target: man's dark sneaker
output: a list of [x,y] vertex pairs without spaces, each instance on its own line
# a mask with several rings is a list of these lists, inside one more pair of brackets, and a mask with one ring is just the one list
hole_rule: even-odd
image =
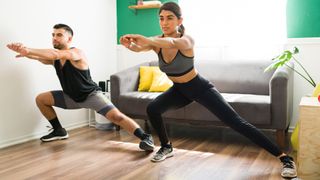
[[153,139],[151,135],[150,134],[146,134],[148,135],[140,142],[139,147],[141,149],[147,151],[153,151],[155,146],[154,145]]
[[156,162],[162,161],[166,159],[167,158],[171,157],[175,154],[173,154],[173,150],[172,146],[170,147],[161,147],[158,151],[153,157],[151,160],[151,161]]
[[64,128],[60,128],[60,129],[53,130],[52,132],[47,135],[40,138],[41,141],[46,142],[57,140],[60,140],[67,139],[69,136],[67,132]]
[[297,174],[295,162],[294,163],[293,158],[287,155],[285,156],[280,157],[280,159],[282,163],[283,167],[281,172],[281,176],[284,178],[293,178],[297,177]]

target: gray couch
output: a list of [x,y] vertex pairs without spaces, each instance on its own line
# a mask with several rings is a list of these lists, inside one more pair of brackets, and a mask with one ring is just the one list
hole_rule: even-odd
[[[241,116],[254,125],[259,128],[276,130],[276,135],[277,143],[284,148],[285,140],[285,134],[289,125],[292,113],[293,72],[289,68],[285,67],[279,68],[275,71],[264,73],[264,69],[272,62],[269,60],[260,60],[262,61],[232,62],[206,61],[196,61],[195,66],[199,73],[213,83],[231,105]],[[153,66],[158,64],[156,61],[143,63],[112,75],[110,80],[111,84],[111,99],[115,106],[119,108],[122,112],[131,117],[134,118],[147,120],[146,108],[149,102],[150,102],[161,93],[139,92],[137,90],[139,79],[139,66]],[[172,110],[163,114],[165,123],[183,123],[191,125],[204,126],[225,126],[221,121],[206,109],[197,103],[193,102],[185,107],[177,110]]]

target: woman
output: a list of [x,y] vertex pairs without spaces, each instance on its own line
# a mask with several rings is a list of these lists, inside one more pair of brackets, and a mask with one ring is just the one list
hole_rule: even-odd
[[194,42],[191,36],[184,33],[184,27],[182,23],[181,11],[179,6],[173,2],[169,2],[162,5],[159,11],[160,23],[163,35],[155,37],[145,37],[141,35],[125,35],[120,38],[120,43],[129,49],[136,52],[152,50],[158,54],[159,60],[159,68],[175,83],[170,89],[160,95],[148,105],[147,112],[152,125],[156,131],[159,137],[162,146],[152,159],[153,162],[157,162],[173,156],[173,150],[172,145],[168,138],[161,114],[170,109],[175,109],[183,107],[194,101],[198,102],[213,113],[227,125],[248,138],[261,147],[265,149],[273,155],[279,158],[283,165],[281,176],[287,178],[297,177],[297,175],[294,161],[291,157],[284,153],[259,130],[239,116],[233,109],[224,99],[214,86],[208,81],[199,75],[194,66]]

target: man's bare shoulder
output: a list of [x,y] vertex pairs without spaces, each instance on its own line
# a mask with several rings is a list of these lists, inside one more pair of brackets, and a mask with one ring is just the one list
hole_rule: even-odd
[[83,50],[75,47],[72,47],[67,50],[73,52],[78,53],[83,53]]

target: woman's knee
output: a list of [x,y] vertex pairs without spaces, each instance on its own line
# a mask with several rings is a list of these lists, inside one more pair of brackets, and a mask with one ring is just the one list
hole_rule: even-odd
[[151,115],[157,114],[161,114],[160,109],[154,104],[156,103],[151,102],[147,107],[146,112],[147,110],[147,114],[150,116]]

